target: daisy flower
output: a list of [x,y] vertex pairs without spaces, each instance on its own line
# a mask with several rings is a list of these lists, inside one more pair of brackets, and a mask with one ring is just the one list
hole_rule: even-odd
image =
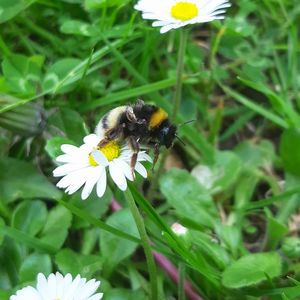
[[[133,175],[131,171],[130,164],[132,153],[128,146],[121,148],[119,144],[114,141],[109,143],[100,149],[97,146],[101,139],[95,134],[90,134],[84,138],[84,144],[79,147],[68,144],[61,145],[61,149],[64,153],[56,158],[57,162],[64,163],[52,172],[55,177],[64,177],[56,184],[60,188],[66,189],[65,192],[69,194],[73,194],[83,186],[81,197],[84,201],[88,197],[96,184],[96,190],[98,197],[102,197],[105,192],[107,184],[107,178],[106,169],[108,169],[111,177],[117,186],[124,192],[127,187],[127,179],[133,181]],[[151,161],[151,158],[143,151],[139,151],[135,167],[135,171],[145,178],[147,177],[147,171],[141,162],[146,161]]]
[[37,279],[37,283],[36,288],[28,286],[16,292],[16,294],[10,297],[10,300],[100,300],[104,294],[101,293],[95,293],[99,286],[101,282],[94,279],[87,281],[87,279],[83,278],[79,275],[76,276],[73,281],[71,274],[68,274],[65,276],[57,272],[56,274],[50,274],[47,279],[42,273],[38,273]]
[[218,19],[223,19],[226,8],[230,7],[230,4],[228,0],[182,0],[184,1],[176,0],[139,0],[137,4],[133,7],[137,10],[141,11],[143,19],[157,20],[153,22],[152,26],[157,27],[161,27],[160,32],[164,33],[172,29],[175,29],[191,24],[209,22]]

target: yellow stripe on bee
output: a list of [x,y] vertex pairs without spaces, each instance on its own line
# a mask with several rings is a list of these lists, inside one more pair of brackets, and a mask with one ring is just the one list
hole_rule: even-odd
[[149,129],[152,129],[160,125],[163,121],[167,119],[168,115],[163,109],[159,108],[156,112],[153,113],[150,119],[149,124]]

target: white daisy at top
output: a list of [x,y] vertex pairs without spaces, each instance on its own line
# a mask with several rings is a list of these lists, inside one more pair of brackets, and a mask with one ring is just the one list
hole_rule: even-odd
[[160,32],[164,33],[172,29],[176,29],[184,26],[190,24],[209,22],[218,19],[223,19],[227,8],[231,6],[228,0],[182,0],[184,1],[176,0],[139,0],[137,4],[133,7],[137,10],[141,11],[143,19],[157,20],[153,22],[152,26],[157,27],[161,27]]
[[[81,197],[84,201],[88,197],[96,184],[96,190],[98,197],[102,197],[105,192],[107,184],[107,179],[106,168],[108,168],[111,177],[117,186],[123,191],[127,189],[127,179],[133,181],[133,177],[130,166],[132,151],[126,146],[122,148],[114,141],[109,143],[100,149],[97,146],[101,139],[95,134],[90,134],[84,138],[84,144],[79,147],[68,144],[61,145],[61,150],[65,153],[56,158],[57,162],[64,163],[52,172],[55,177],[64,177],[56,184],[60,188],[66,189],[65,192],[69,194],[73,194],[83,186]],[[145,178],[147,177],[147,171],[141,162],[146,161],[151,161],[151,158],[143,151],[139,151],[135,168],[138,173]]]
[[79,275],[76,276],[73,281],[71,274],[68,274],[65,276],[57,272],[56,274],[50,274],[47,279],[42,273],[38,273],[37,279],[37,283],[36,287],[28,286],[16,292],[16,294],[10,297],[10,300],[100,300],[104,294],[96,292],[101,282],[94,279],[87,281],[87,279],[83,278]]

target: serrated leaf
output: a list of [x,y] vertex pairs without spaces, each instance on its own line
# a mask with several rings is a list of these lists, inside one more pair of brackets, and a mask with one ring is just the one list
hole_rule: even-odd
[[222,282],[225,287],[232,288],[240,288],[260,283],[268,278],[273,279],[271,278],[278,277],[281,273],[281,258],[277,253],[273,252],[269,252],[267,253],[260,253],[247,255],[242,257],[225,269],[222,276]]

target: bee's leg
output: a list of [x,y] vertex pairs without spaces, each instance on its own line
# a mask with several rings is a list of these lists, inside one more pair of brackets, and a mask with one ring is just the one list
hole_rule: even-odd
[[157,143],[155,143],[153,147],[154,153],[154,158],[152,168],[153,171],[155,166],[155,165],[157,162],[159,155],[159,144]]
[[108,144],[110,142],[117,139],[121,136],[123,128],[124,128],[123,124],[120,124],[119,126],[108,131],[107,132],[104,138],[98,143],[97,148],[101,148]]
[[130,165],[133,178],[135,179],[135,176],[134,171],[137,160],[137,158],[139,150],[139,145],[137,141],[134,137],[129,137],[128,140],[129,145],[133,152],[131,159]]

